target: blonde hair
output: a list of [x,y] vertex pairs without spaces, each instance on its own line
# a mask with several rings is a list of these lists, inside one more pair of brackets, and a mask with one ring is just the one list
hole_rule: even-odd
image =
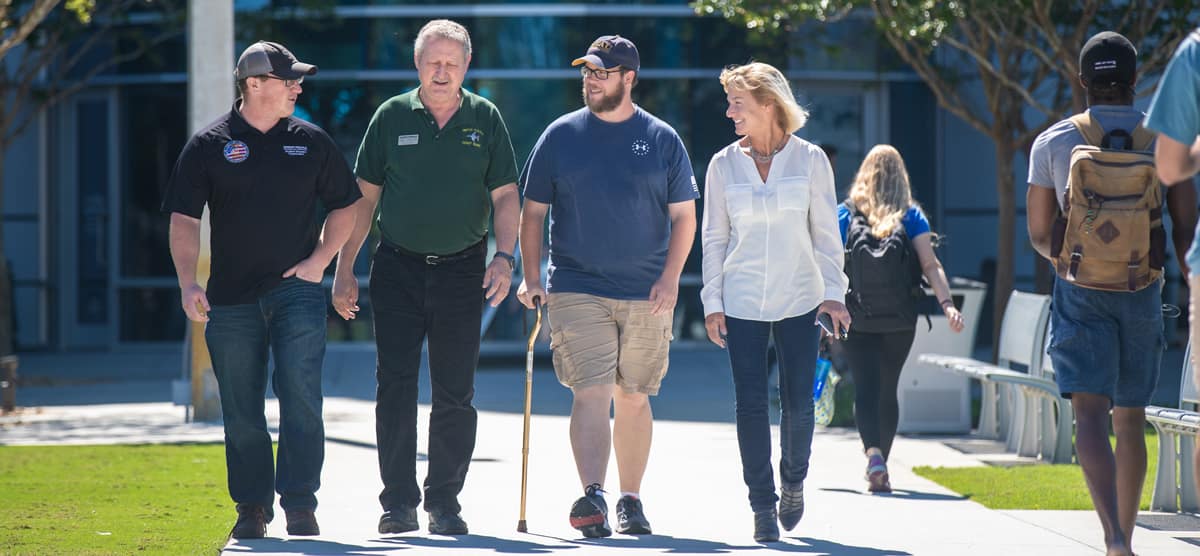
[[462,45],[464,52],[464,60],[470,59],[472,51],[471,42],[469,34],[465,27],[458,23],[447,19],[436,19],[428,22],[421,28],[414,43],[414,51],[416,58],[420,61],[421,55],[428,40],[441,38],[456,41]]
[[750,93],[758,104],[776,106],[775,115],[776,123],[786,134],[791,134],[803,127],[808,119],[808,112],[797,104],[789,82],[780,71],[771,65],[759,62],[753,62],[739,66],[729,66],[721,72],[719,80],[726,92],[733,89]]
[[849,194],[850,199],[860,212],[866,215],[874,237],[882,238],[892,233],[901,223],[902,218],[910,207],[916,204],[912,198],[910,182],[906,167],[900,153],[890,145],[882,144],[874,147],[867,154],[856,175]]

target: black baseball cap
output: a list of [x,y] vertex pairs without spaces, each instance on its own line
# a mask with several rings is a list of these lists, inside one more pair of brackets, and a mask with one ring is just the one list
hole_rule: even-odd
[[571,65],[576,66],[589,62],[604,69],[612,69],[619,66],[636,71],[640,70],[640,57],[637,49],[633,42],[618,35],[606,35],[598,38],[590,46],[585,56],[575,59]]
[[240,80],[250,77],[271,74],[284,79],[297,79],[303,76],[316,74],[318,70],[316,66],[298,61],[290,51],[278,43],[263,41],[259,41],[246,48],[239,58],[235,73],[235,80]]
[[1112,31],[1103,31],[1090,38],[1081,49],[1080,60],[1080,75],[1087,86],[1119,84],[1131,85],[1136,81],[1137,52],[1135,46],[1125,37]]

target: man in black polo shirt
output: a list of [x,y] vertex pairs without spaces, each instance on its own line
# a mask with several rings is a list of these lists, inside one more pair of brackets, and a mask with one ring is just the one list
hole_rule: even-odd
[[[418,529],[416,508],[423,495],[416,482],[417,390],[422,344],[427,337],[432,391],[427,474],[424,486],[424,507],[429,516],[428,531],[438,534],[467,534],[458,500],[474,449],[477,419],[472,403],[484,298],[497,306],[509,293],[519,211],[515,160],[505,124],[493,103],[461,88],[470,59],[470,38],[464,27],[447,19],[427,23],[416,37],[414,53],[420,88],[384,101],[375,114],[359,147],[356,172],[362,193],[356,227],[338,259],[333,304],[344,319],[354,318],[358,291],[353,262],[370,228],[376,205],[380,203],[379,226],[382,239],[374,258],[369,285],[377,350],[377,441],[383,489],[379,498],[384,511],[377,530],[385,535]],[[497,252],[486,267],[488,216],[493,206]]]
[[[284,46],[260,41],[242,52],[235,74],[241,96],[230,112],[193,136],[180,155],[166,189],[163,210],[171,213],[170,246],[182,294],[182,307],[190,320],[208,323],[205,334],[218,384],[224,423],[228,485],[239,515],[231,534],[232,538],[262,538],[273,515],[274,492],[278,492],[290,535],[319,535],[314,512],[324,454],[321,379],[326,337],[325,293],[321,285],[323,272],[354,229],[354,203],[361,195],[343,155],[321,128],[291,116],[305,76],[316,73],[317,67],[299,62]],[[273,388],[281,406],[277,473],[264,412],[268,349],[275,358]],[[206,203],[211,211],[211,273],[207,292],[196,281],[201,215]],[[319,237],[316,218],[318,200],[329,212]]]

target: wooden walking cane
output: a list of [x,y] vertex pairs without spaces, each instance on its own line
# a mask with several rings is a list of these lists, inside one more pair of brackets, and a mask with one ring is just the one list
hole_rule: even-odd
[[519,522],[517,528],[518,532],[527,532],[526,513],[526,505],[528,470],[528,461],[530,430],[534,351],[535,342],[540,331],[542,318],[541,302],[540,297],[534,296],[533,301],[536,313],[536,319],[532,332],[529,337],[526,361],[526,370],[523,439],[522,448],[522,468]]

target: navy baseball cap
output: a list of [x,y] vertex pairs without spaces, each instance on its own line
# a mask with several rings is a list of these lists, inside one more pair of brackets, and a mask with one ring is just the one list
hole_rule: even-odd
[[1081,50],[1079,63],[1081,76],[1087,85],[1109,85],[1115,83],[1130,85],[1136,81],[1137,53],[1135,46],[1125,37],[1112,31],[1104,31],[1093,36],[1085,44]]
[[290,51],[278,43],[263,41],[259,41],[248,47],[239,58],[235,73],[235,80],[240,80],[250,77],[271,74],[284,79],[297,79],[303,76],[316,74],[318,69],[316,66],[298,61]]
[[618,35],[606,35],[598,38],[590,46],[585,56],[575,59],[571,65],[576,66],[589,62],[603,69],[612,69],[619,66],[636,71],[640,70],[640,59],[638,51],[633,42]]

